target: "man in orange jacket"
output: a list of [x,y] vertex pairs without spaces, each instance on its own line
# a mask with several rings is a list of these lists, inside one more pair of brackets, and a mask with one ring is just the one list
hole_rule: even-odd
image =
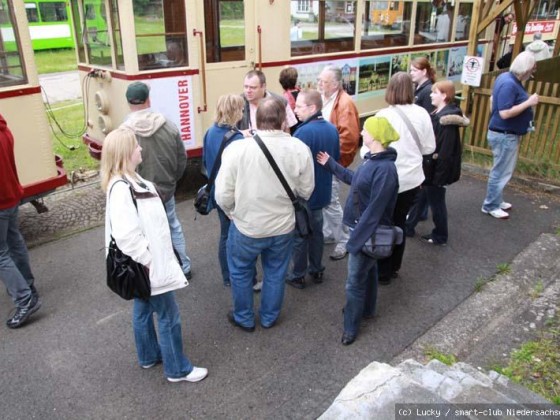
[[[318,90],[322,94],[323,104],[322,112],[324,119],[331,122],[336,127],[339,134],[340,148],[340,158],[339,163],[347,168],[353,161],[359,146],[359,139],[360,135],[358,111],[351,97],[342,88],[342,72],[340,68],[328,65],[324,68],[318,76],[317,83]],[[342,221],[343,212],[339,198],[340,182],[333,176],[331,203],[323,211],[324,224],[323,231],[326,243],[333,242],[337,244],[330,258],[334,260],[341,260],[347,255],[346,244],[348,240],[348,232]]]

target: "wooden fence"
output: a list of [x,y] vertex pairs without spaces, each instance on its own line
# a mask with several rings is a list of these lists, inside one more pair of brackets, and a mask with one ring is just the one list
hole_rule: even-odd
[[[560,56],[538,63],[535,79],[522,83],[529,94],[537,93],[539,97],[539,103],[536,108],[534,123],[535,131],[529,133],[523,137],[519,152],[519,160],[538,165],[543,164],[560,171],[560,84],[557,80],[560,66]],[[464,149],[484,154],[491,155],[491,151],[488,146],[486,138],[490,114],[490,98],[494,82],[498,75],[508,70],[501,70],[483,74],[480,87],[474,88],[472,105],[470,133],[464,137]]]

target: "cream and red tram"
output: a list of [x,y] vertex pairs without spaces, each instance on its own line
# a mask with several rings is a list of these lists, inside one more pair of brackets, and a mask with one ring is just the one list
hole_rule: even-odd
[[[459,86],[463,58],[466,54],[474,0],[429,1],[425,0],[399,1],[364,0],[352,1],[299,0],[77,0],[72,2],[81,78],[87,78],[88,94],[84,99],[89,109],[88,130],[84,138],[93,155],[99,155],[105,135],[124,121],[129,111],[125,98],[126,85],[138,79],[151,85],[152,107],[163,113],[179,127],[190,157],[201,155],[202,135],[212,123],[215,103],[221,94],[242,92],[244,73],[254,68],[263,70],[267,78],[267,89],[277,92],[282,91],[277,77],[283,66],[290,65],[298,68],[300,87],[315,87],[318,73],[328,63],[342,68],[344,88],[354,97],[361,116],[369,115],[384,106],[383,93],[390,77],[395,71],[408,70],[410,60],[418,55],[428,55],[437,70],[437,77],[455,80]],[[487,58],[492,43],[494,27],[490,25],[479,37],[477,55]],[[86,17],[88,11],[97,10],[107,19],[104,28],[92,27]],[[551,37],[558,33],[558,23],[555,19]]]
[[[23,0],[0,0],[0,110],[14,136],[15,142],[15,156],[19,179],[24,188],[23,202],[33,201],[53,191],[67,182],[61,160],[54,157],[50,128],[45,111],[29,33],[25,6]],[[47,209],[38,205],[40,211]]]

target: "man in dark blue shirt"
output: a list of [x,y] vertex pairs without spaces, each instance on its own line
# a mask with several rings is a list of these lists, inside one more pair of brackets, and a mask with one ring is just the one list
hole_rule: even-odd
[[493,166],[489,175],[487,193],[481,211],[499,219],[506,219],[510,215],[505,211],[512,208],[511,204],[503,201],[503,189],[510,180],[516,165],[519,145],[522,136],[527,133],[534,117],[532,107],[538,105],[539,99],[537,93],[529,96],[520,82],[528,80],[536,69],[536,60],[531,52],[522,52],[512,62],[510,71],[499,76],[495,81],[492,94],[492,109],[487,138],[493,154]]

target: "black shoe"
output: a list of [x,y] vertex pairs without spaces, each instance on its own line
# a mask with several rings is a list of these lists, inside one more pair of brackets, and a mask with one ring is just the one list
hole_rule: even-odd
[[299,277],[291,280],[286,280],[285,283],[297,289],[304,289],[305,287],[305,282],[303,277]]
[[421,236],[421,241],[427,243],[434,245],[441,246],[446,246],[446,244],[445,242],[441,242],[435,241],[431,235],[425,235]]
[[8,319],[6,323],[9,328],[14,329],[21,327],[29,318],[32,314],[39,310],[41,306],[41,302],[38,296],[32,294],[27,305],[22,307],[16,308],[15,314],[9,319]]
[[312,280],[315,284],[319,284],[323,283],[323,271],[315,273],[311,273]]
[[378,280],[378,284],[383,286],[386,285],[390,285],[392,280],[391,277],[387,278],[383,278],[379,277]]
[[255,326],[249,327],[244,326],[236,322],[234,318],[233,311],[229,311],[227,315],[228,320],[232,325],[237,327],[241,329],[246,332],[254,332],[255,330]]
[[406,228],[405,231],[405,235],[408,237],[414,237],[415,235],[415,231],[414,229]]
[[186,273],[184,273],[185,276],[187,280],[191,280],[192,278],[192,271],[190,270]]
[[341,339],[341,343],[344,345],[350,345],[355,341],[356,337],[355,335],[352,335],[344,333]]
[[33,284],[29,286],[33,296],[34,296],[38,298],[39,298],[39,295],[37,290]]

